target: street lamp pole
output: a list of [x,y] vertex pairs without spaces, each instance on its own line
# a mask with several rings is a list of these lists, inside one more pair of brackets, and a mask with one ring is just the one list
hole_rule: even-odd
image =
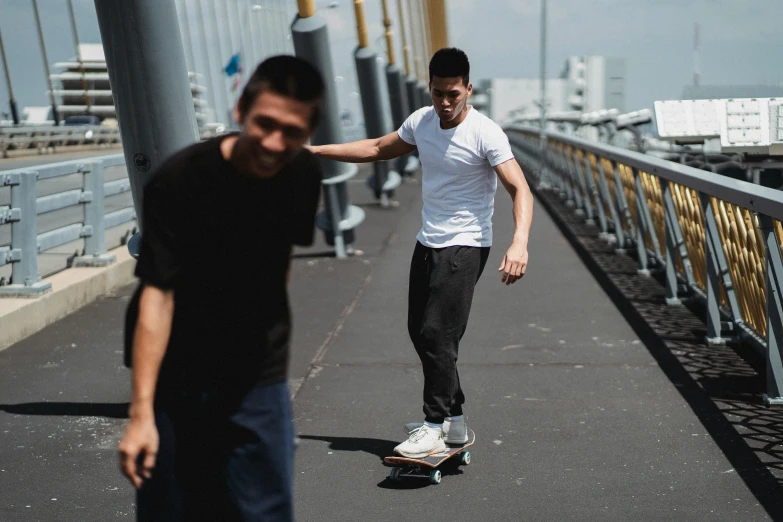
[[540,72],[541,76],[540,81],[541,92],[540,97],[540,152],[542,165],[541,176],[542,183],[546,183],[547,177],[545,157],[547,148],[546,129],[547,116],[546,89],[546,45],[547,41],[546,34],[547,25],[546,20],[546,0],[541,0],[541,29],[540,58]]
[[10,74],[8,68],[8,64],[5,52],[1,32],[0,34],[0,58],[2,58],[9,97],[9,102],[12,118],[15,125],[18,125],[20,121],[17,107],[13,92]]
[[80,48],[80,44],[75,16],[73,8],[72,0],[68,0],[67,5],[68,5],[69,15],[73,33],[76,56],[79,66],[81,77],[81,81],[83,92],[83,97],[88,114],[90,112],[91,102],[88,93],[88,86],[85,75],[85,70]]
[[59,115],[57,110],[56,101],[52,85],[44,40],[40,19],[37,0],[32,0],[37,29],[42,55],[47,84],[48,84],[53,117],[55,125],[59,125]]

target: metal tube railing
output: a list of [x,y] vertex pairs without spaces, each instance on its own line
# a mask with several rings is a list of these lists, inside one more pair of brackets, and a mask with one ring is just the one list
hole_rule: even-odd
[[[124,155],[107,156],[14,170],[0,171],[0,187],[9,186],[11,191],[11,206],[0,207],[0,224],[11,224],[11,244],[0,246],[0,265],[12,264],[11,283],[0,287],[0,296],[32,296],[39,295],[51,289],[51,284],[42,280],[38,267],[38,254],[80,239],[85,239],[83,255],[73,260],[73,266],[104,266],[114,262],[115,256],[107,253],[105,245],[105,230],[137,219],[132,206],[106,214],[104,208],[105,197],[129,191],[129,182],[127,178],[104,182],[104,172],[105,168],[124,166]],[[73,223],[42,233],[37,232],[36,219],[39,215],[80,205],[84,205],[84,218],[82,223]],[[69,176],[80,173],[83,177],[82,189],[74,189],[36,198],[36,183],[40,181]]]
[[589,141],[555,132],[546,132],[546,150],[540,150],[540,128],[510,125],[506,130],[518,159],[526,170],[539,173],[546,170],[566,203],[588,221],[597,213],[600,236],[613,243],[618,251],[628,248],[636,252],[640,275],[648,275],[650,268],[658,268],[664,276],[666,302],[671,305],[679,304],[682,290],[706,302],[707,345],[723,344],[732,339],[741,340],[762,351],[767,360],[767,405],[783,405],[783,307],[780,294],[783,289],[783,265],[781,247],[783,240],[783,192],[613,146]]

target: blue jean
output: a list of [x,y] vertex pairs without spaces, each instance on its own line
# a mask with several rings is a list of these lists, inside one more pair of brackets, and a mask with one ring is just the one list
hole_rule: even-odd
[[137,493],[137,521],[173,522],[198,520],[291,522],[293,518],[292,492],[293,472],[293,426],[288,387],[285,382],[253,387],[231,411],[227,411],[208,397],[182,397],[169,401],[156,410],[156,422],[160,438],[159,452],[152,478],[144,483]]

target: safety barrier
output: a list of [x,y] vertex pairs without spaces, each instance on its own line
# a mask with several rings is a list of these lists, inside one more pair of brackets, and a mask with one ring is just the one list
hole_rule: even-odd
[[[10,187],[11,199],[10,206],[0,206],[0,225],[11,224],[11,245],[0,246],[0,266],[12,263],[11,284],[0,286],[0,296],[27,296],[36,295],[50,290],[50,284],[41,280],[38,268],[38,254],[76,240],[84,239],[84,254],[73,261],[73,266],[104,266],[114,261],[114,256],[107,254],[105,243],[105,230],[136,219],[134,207],[127,207],[108,213],[104,212],[104,198],[129,191],[130,184],[127,178],[104,182],[104,168],[124,166],[125,160],[122,154],[113,155],[12,170],[0,171],[0,187]],[[78,205],[84,206],[84,222],[71,224],[43,233],[37,233],[36,216]],[[36,194],[37,182],[82,173],[84,182],[81,188],[40,197]]]
[[767,385],[766,404],[783,404],[783,345],[783,303],[781,296],[783,265],[781,246],[783,239],[783,192],[682,165],[651,156],[554,132],[547,132],[543,143],[538,128],[511,126],[506,129],[522,167],[541,173],[539,177],[560,193],[567,206],[600,228],[602,237],[614,243],[618,252],[635,249],[640,275],[649,275],[651,267],[661,268],[665,274],[666,300],[669,305],[680,304],[679,293],[681,284],[690,294],[707,301],[707,344],[722,344],[732,339],[748,342],[763,353],[767,361]]
[[120,140],[119,129],[98,125],[90,126],[30,126],[26,127],[8,126],[0,126],[0,155],[5,158],[10,150],[31,150],[41,152],[51,149],[64,148],[82,145],[102,145],[119,144]]

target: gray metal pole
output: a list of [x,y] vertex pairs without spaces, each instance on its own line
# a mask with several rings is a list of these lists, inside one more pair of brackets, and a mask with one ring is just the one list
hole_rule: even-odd
[[429,31],[428,26],[429,20],[425,13],[425,4],[427,0],[419,0],[418,7],[420,18],[420,28],[422,56],[421,60],[422,74],[422,80],[419,85],[422,97],[421,100],[422,106],[428,106],[432,104],[431,94],[429,88],[430,79],[429,78],[429,61],[431,57],[429,42]]
[[[132,2],[114,2],[96,0],[95,4],[122,140],[137,220],[143,225],[143,189],[161,163],[173,153],[197,141],[199,137],[192,95],[185,64],[185,56],[174,3],[157,0],[136,0]],[[138,237],[129,244],[129,250],[137,255]]]
[[6,82],[9,98],[9,104],[13,121],[16,126],[20,123],[17,106],[13,93],[11,79],[8,67],[8,64],[5,52],[1,32],[0,34],[0,58],[2,58]]
[[183,24],[182,28],[183,44],[187,59],[186,64],[186,69],[190,72],[196,73],[196,64],[193,50],[192,37],[190,29],[190,23],[187,5],[187,0],[179,0],[182,7],[182,18]]
[[214,78],[213,71],[210,60],[209,46],[207,44],[207,34],[201,2],[201,0],[195,0],[196,8],[196,17],[201,23],[201,46],[202,60],[205,65],[205,81],[210,91],[210,98],[214,109],[216,118],[218,110],[218,99],[216,83]]
[[[388,59],[388,64],[386,68],[386,80],[389,97],[389,104],[394,128],[399,129],[408,115],[408,98],[403,71],[397,64],[393,41],[392,21],[389,12],[387,0],[382,0],[383,16],[383,21],[386,31],[386,40]],[[406,168],[409,164],[410,155],[399,157],[396,163],[397,172],[401,174],[411,174],[415,168],[412,164],[410,169]],[[402,20],[400,24],[403,31]]]
[[[540,153],[543,159],[547,149],[546,142],[546,53],[546,0],[541,0],[541,23],[540,36],[541,40],[540,45],[540,86],[541,90],[540,97],[540,127],[541,131],[540,138]],[[542,178],[543,188],[548,185],[549,175],[545,166],[542,170]]]
[[247,42],[246,33],[244,26],[242,13],[241,10],[241,0],[234,0],[236,8],[235,11],[237,18],[237,23],[240,46],[242,53],[242,62],[243,68],[248,75],[252,72],[252,63],[254,60],[249,51]]
[[[325,85],[322,121],[312,137],[312,144],[321,144],[340,143],[344,141],[340,124],[336,89],[333,81],[334,75],[326,20],[315,13],[314,4],[302,1],[300,5],[300,15],[296,17],[291,28],[296,56],[306,60],[318,68],[323,76]],[[364,213],[360,208],[351,206],[345,181],[355,175],[358,169],[357,165],[324,160],[323,164],[326,210],[317,218],[317,224],[324,232],[328,243],[334,245],[338,257],[342,258],[352,251],[350,245],[354,242],[354,229],[364,220]]]
[[[217,41],[218,59],[217,64],[219,73],[218,75],[219,79],[218,83],[225,106],[226,110],[221,114],[220,121],[230,124],[231,120],[231,100],[229,96],[224,75],[222,71],[223,60],[227,59],[229,55],[225,50],[222,36],[220,30],[220,25],[218,21],[218,14],[213,0],[207,0],[211,8],[211,13],[215,26],[215,33]],[[217,107],[216,110],[223,109]]]
[[[253,68],[259,64],[261,55],[260,50],[260,46],[257,40],[257,34],[253,22],[254,8],[248,3],[244,6],[248,10],[242,18],[245,25],[249,44],[251,48],[251,53],[253,65]],[[247,71],[250,73],[253,71]]]
[[50,75],[48,60],[40,19],[37,0],[32,0],[37,30],[43,61],[46,79],[49,90],[50,101],[55,125],[59,125],[60,121]]
[[[383,110],[382,92],[377,61],[377,55],[370,47],[364,48],[358,47],[354,55],[365,123],[367,138],[378,138],[391,132],[391,124]],[[368,184],[383,207],[388,207],[390,203],[389,199],[391,192],[399,186],[401,178],[397,172],[389,171],[389,165],[387,161],[378,161],[373,164],[374,172],[368,179]]]
[[[355,0],[354,4],[358,31],[358,46],[354,54],[367,138],[378,138],[391,132],[391,124],[384,110],[380,73],[378,65],[378,54],[370,47],[364,13],[364,0]],[[385,161],[376,161],[373,165],[374,172],[367,180],[368,184],[383,207],[391,206],[389,198],[392,191],[399,186],[401,178],[398,173],[389,170],[389,163]]]
[[87,92],[88,90],[88,85],[85,76],[85,70],[80,48],[80,44],[75,16],[73,8],[72,0],[68,0],[67,3],[69,13],[69,17],[72,29],[76,58],[79,64],[84,102],[88,113],[90,112],[91,102],[90,98]]
[[268,11],[263,5],[259,5],[259,9],[254,11],[254,16],[255,22],[259,36],[259,40],[261,41],[263,50],[265,56],[273,54],[273,42],[270,36],[270,31],[267,30],[266,15]]
[[[228,39],[228,45],[230,52],[222,59],[226,60],[231,58],[235,52],[236,47],[234,43],[233,32],[231,28],[231,20],[226,0],[215,0],[221,5],[226,25],[226,32]],[[227,91],[228,121],[231,126],[234,127],[233,115],[233,111],[236,101],[235,97],[232,92]]]

